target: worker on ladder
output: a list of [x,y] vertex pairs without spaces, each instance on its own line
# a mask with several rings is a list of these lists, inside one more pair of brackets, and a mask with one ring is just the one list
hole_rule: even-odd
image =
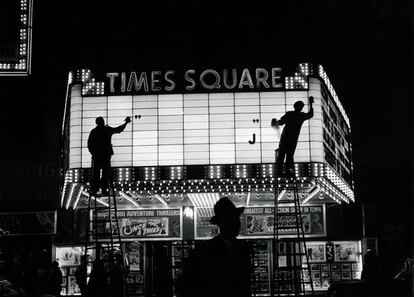
[[282,176],[283,163],[285,163],[285,176],[294,176],[293,167],[294,162],[294,158],[293,158],[296,148],[301,128],[304,121],[309,119],[313,117],[313,105],[314,99],[311,95],[309,98],[309,110],[307,113],[301,112],[305,104],[301,101],[294,102],[294,111],[290,111],[286,112],[286,114],[282,116],[280,120],[272,119],[271,126],[276,129],[278,129],[279,125],[285,125],[280,139],[278,152],[276,162],[278,176]]
[[[96,196],[100,185],[103,196],[109,196],[109,183],[111,176],[111,165],[110,161],[111,157],[114,153],[112,148],[111,139],[113,134],[123,132],[127,124],[131,122],[130,116],[125,118],[125,123],[117,127],[111,127],[105,124],[103,117],[97,117],[95,121],[97,126],[91,130],[88,140],[88,149],[92,156],[92,171],[91,192],[91,196]],[[102,176],[100,180],[100,171],[102,168]]]

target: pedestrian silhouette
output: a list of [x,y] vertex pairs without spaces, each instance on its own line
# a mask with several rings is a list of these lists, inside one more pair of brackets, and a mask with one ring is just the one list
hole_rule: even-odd
[[379,261],[375,251],[371,249],[369,249],[365,255],[364,258],[364,267],[360,278],[368,282],[373,282],[375,283],[378,279],[378,275]]
[[125,284],[124,280],[127,274],[127,270],[125,269],[125,265],[123,265],[124,260],[120,254],[115,255],[115,260],[114,267],[112,273],[113,295],[115,297],[124,297],[125,285]]
[[280,125],[285,125],[280,139],[278,153],[276,162],[277,168],[277,172],[279,176],[283,176],[283,164],[285,164],[285,171],[286,175],[291,176],[293,175],[293,171],[294,155],[296,148],[301,128],[304,121],[309,119],[313,117],[313,98],[311,95],[309,98],[309,111],[306,113],[302,112],[304,105],[303,101],[298,101],[294,103],[294,111],[290,111],[286,112],[286,114],[282,116],[280,120],[272,119],[271,125],[274,127]]
[[211,218],[210,222],[219,226],[220,232],[217,236],[209,240],[199,243],[184,262],[182,288],[182,295],[186,297],[247,297],[251,296],[250,289],[250,279],[252,270],[249,249],[246,242],[237,239],[236,237],[239,233],[240,227],[240,215],[244,212],[244,207],[236,208],[229,198],[223,197],[215,204],[214,209],[215,215]]
[[75,274],[76,282],[79,287],[82,296],[86,296],[87,292],[87,263],[86,259],[87,259],[85,255],[82,255],[81,258],[81,262],[78,268],[76,269]]
[[[103,195],[108,197],[109,193],[108,189],[111,176],[111,166],[110,161],[111,157],[114,153],[112,148],[111,139],[113,134],[122,132],[126,126],[131,121],[130,117],[126,117],[125,123],[115,128],[105,125],[103,117],[97,117],[95,122],[97,126],[91,130],[88,140],[88,149],[92,156],[92,172],[91,195],[95,196],[99,188],[99,183]],[[100,172],[102,168],[102,176],[100,180]]]
[[63,278],[62,273],[59,267],[59,263],[55,260],[51,265],[48,275],[47,282],[46,293],[48,293],[55,296],[60,296],[61,289],[62,279]]
[[87,296],[90,297],[102,297],[107,296],[108,279],[107,274],[105,270],[103,262],[99,259],[96,259],[93,263],[92,271],[91,272],[89,281],[87,285]]
[[26,260],[24,264],[23,275],[23,288],[28,295],[29,296],[35,296],[39,293],[38,291],[40,286],[39,282],[37,278],[37,273],[35,263],[32,255],[29,255],[28,259]]

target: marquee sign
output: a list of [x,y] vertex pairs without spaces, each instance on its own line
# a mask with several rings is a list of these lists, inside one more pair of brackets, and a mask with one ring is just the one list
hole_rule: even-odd
[[0,0],[0,76],[25,76],[31,74],[31,58],[32,36],[32,26],[33,4],[33,0]]
[[267,69],[263,68],[257,68],[252,70],[245,68],[241,70],[233,69],[225,69],[220,71],[213,69],[207,69],[202,71],[198,71],[193,69],[186,70],[183,74],[178,74],[175,70],[143,72],[112,72],[105,74],[108,79],[109,93],[135,93],[174,92],[177,87],[177,81],[184,82],[183,90],[190,91],[200,89],[206,91],[220,90],[223,91],[233,90],[266,89],[279,89],[283,88],[284,84],[281,67]]

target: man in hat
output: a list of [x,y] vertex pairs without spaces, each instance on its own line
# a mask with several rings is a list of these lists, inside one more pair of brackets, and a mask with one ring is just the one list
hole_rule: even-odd
[[[95,121],[97,126],[93,129],[91,131],[88,138],[88,149],[92,156],[92,172],[91,191],[91,195],[95,196],[98,190],[100,181],[102,193],[105,197],[109,195],[108,189],[109,185],[111,165],[110,162],[111,157],[114,153],[112,148],[111,139],[113,134],[122,132],[131,120],[129,116],[125,118],[125,123],[117,127],[111,127],[105,124],[103,117],[97,117]],[[102,176],[100,180],[100,171],[102,168]]]
[[293,175],[293,171],[294,155],[300,132],[303,122],[313,117],[313,105],[314,99],[311,95],[309,98],[309,110],[307,113],[301,112],[305,104],[301,101],[294,102],[294,111],[290,111],[286,112],[286,114],[282,116],[280,120],[272,119],[272,126],[285,125],[280,139],[278,153],[276,162],[277,166],[277,172],[280,177],[283,173],[283,164],[285,161],[285,171],[286,175]]
[[213,238],[196,245],[194,250],[185,263],[183,273],[183,296],[190,297],[250,297],[250,281],[252,269],[249,250],[246,242],[237,239],[240,228],[240,215],[244,212],[244,207],[236,208],[228,197],[223,197],[215,204],[214,209],[215,215],[211,218],[210,222],[219,226],[219,234]]

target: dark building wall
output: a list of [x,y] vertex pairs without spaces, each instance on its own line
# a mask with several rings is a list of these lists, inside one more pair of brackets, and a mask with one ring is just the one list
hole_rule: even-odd
[[336,204],[326,205],[326,212],[327,237],[331,239],[340,239],[347,240],[351,239],[356,240],[362,239],[363,233],[363,228],[362,209],[360,203],[351,203],[349,204],[342,204],[340,205]]

